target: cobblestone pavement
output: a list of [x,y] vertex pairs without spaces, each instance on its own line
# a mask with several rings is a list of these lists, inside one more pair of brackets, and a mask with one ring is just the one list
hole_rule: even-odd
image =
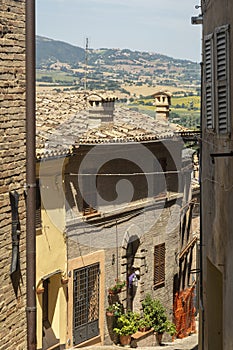
[[[198,350],[198,334],[194,334],[182,339],[177,339],[173,342],[164,342],[161,346],[143,347],[138,347],[135,349],[139,350],[141,349],[144,350],[156,350],[160,349],[173,350]],[[130,349],[130,347],[126,347],[115,345],[111,345],[113,346],[95,346],[83,347],[82,350],[120,350],[124,348],[126,348]]]

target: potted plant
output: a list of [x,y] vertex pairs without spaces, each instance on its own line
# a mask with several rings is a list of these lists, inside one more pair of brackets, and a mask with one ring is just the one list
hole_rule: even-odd
[[162,337],[165,332],[166,332],[172,336],[176,334],[176,329],[175,324],[170,321],[166,319],[164,322],[162,322],[159,324],[154,325],[154,330],[156,333],[157,340],[159,344],[160,346],[162,342]]
[[175,324],[168,320],[165,307],[163,306],[159,300],[156,300],[152,299],[150,295],[148,294],[142,304],[144,314],[146,315],[150,318],[152,327],[153,327],[156,334],[159,345],[161,345],[162,337],[163,333],[166,332],[170,334],[172,336],[176,333],[176,329]]
[[121,305],[119,302],[115,302],[117,303],[114,303],[110,305],[106,308],[106,315],[109,316],[117,316],[117,317],[121,315],[123,311],[122,303]]
[[126,284],[126,282],[118,279],[115,280],[116,283],[108,289],[109,294],[115,294],[120,293],[122,289]]
[[122,345],[129,345],[131,341],[131,335],[138,331],[138,321],[140,317],[140,315],[136,313],[129,311],[127,313],[123,314],[120,315],[117,320],[117,325],[113,330],[114,332],[120,336],[120,341]]

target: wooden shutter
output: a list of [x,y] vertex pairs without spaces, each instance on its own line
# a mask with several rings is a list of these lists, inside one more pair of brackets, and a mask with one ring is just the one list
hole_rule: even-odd
[[216,104],[216,108],[218,124],[218,132],[222,134],[223,133],[227,133],[229,130],[229,97],[228,80],[229,70],[228,47],[229,49],[228,40],[229,26],[222,26],[224,27],[217,28],[215,40],[216,40],[216,98],[217,102]]
[[204,75],[205,93],[205,107],[206,125],[207,129],[213,129],[214,127],[214,108],[213,101],[214,103],[213,94],[213,89],[214,75],[213,77],[214,72],[213,67],[213,35],[209,35],[205,37],[204,44],[205,67]]
[[165,243],[161,243],[163,244],[156,245],[154,248],[154,285],[155,287],[164,286],[165,282]]

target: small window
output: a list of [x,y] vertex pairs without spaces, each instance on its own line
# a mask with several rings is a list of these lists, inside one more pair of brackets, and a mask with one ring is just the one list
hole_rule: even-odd
[[161,243],[163,244],[156,245],[154,248],[154,287],[159,288],[159,287],[163,287],[165,284],[165,243]]

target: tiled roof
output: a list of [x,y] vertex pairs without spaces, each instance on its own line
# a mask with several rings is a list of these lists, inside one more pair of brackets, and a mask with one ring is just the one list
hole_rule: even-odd
[[37,111],[36,115],[37,119],[37,159],[62,156],[71,154],[73,147],[77,147],[82,144],[137,142],[151,141],[166,138],[170,138],[174,136],[174,131],[177,131],[176,126],[164,123],[160,123],[149,116],[125,107],[116,107],[114,114],[114,122],[108,123],[98,123],[98,114],[93,121],[87,109],[85,94],[82,92],[64,92],[58,93],[54,92],[49,94],[37,94]]
[[95,127],[88,130],[79,138],[78,143],[80,144],[113,143],[136,142],[140,142],[151,141],[160,139],[165,138],[169,138],[174,136],[174,130],[169,126],[165,124],[161,124],[157,122],[150,117],[144,114],[128,109],[124,107],[116,107],[114,114],[114,123],[103,123]]

